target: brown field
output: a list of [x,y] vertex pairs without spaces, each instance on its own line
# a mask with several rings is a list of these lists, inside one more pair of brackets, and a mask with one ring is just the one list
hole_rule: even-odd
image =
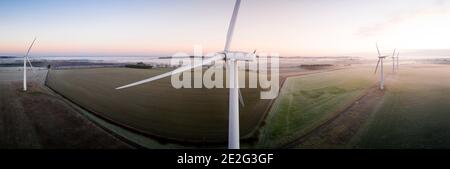
[[[69,149],[97,149],[106,148],[108,149],[127,148],[131,147],[116,138],[95,125],[49,92],[44,88],[30,76],[30,81],[27,92],[22,92],[22,83],[20,82],[21,72],[15,71],[7,71],[1,70],[0,89],[0,149],[22,149],[27,148],[37,149],[41,148],[50,149],[60,148]],[[44,75],[44,73],[40,73],[39,76]]]
[[[169,69],[151,69],[147,70],[141,69],[117,68],[99,68],[93,69],[53,70],[48,74],[47,85],[70,100],[101,117],[143,134],[163,139],[195,143],[210,142],[226,142],[228,130],[228,89],[174,89],[170,83],[170,77],[132,88],[121,90],[115,90],[116,87],[169,71]],[[250,139],[262,121],[271,100],[260,100],[260,88],[254,89],[241,89],[245,102],[245,107],[241,107],[240,116],[241,137]]]

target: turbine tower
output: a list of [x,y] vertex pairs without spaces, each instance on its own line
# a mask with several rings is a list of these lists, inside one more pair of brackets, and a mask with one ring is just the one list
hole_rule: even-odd
[[30,64],[31,69],[33,69],[33,67],[30,61],[28,56],[36,40],[36,39],[35,37],[28,49],[26,53],[23,58],[23,91],[27,91],[27,62]]
[[395,72],[395,55],[396,49],[394,49],[392,56],[392,71]]
[[377,71],[380,64],[381,62],[380,71],[380,90],[384,90],[384,75],[383,64],[383,60],[388,56],[381,56],[380,50],[379,49],[377,44],[376,42],[376,46],[378,53],[378,60],[374,74],[376,74]]
[[397,52],[397,58],[396,56],[397,64],[396,62],[397,65],[396,66],[398,71],[399,67],[399,52]]
[[230,84],[229,93],[229,119],[228,142],[228,149],[239,149],[240,145],[239,140],[240,140],[239,129],[239,101],[243,105],[241,93],[239,89],[238,72],[238,61],[254,61],[256,57],[256,50],[252,53],[242,52],[234,52],[229,50],[231,43],[238,13],[240,6],[241,0],[236,0],[234,8],[229,26],[226,38],[225,46],[223,51],[219,52],[214,56],[203,60],[202,62],[184,66],[163,74],[145,79],[140,81],[116,88],[117,89],[122,89],[146,83],[163,78],[186,71],[195,68],[208,64],[212,62],[223,60],[228,64],[227,68],[229,75],[229,86]]

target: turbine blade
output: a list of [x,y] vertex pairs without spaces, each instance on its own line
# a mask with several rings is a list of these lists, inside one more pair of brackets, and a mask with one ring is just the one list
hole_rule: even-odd
[[376,68],[374,74],[376,74],[378,68],[381,58],[379,58],[377,63]]
[[393,52],[392,57],[394,57],[395,56],[396,48],[395,48]]
[[376,42],[376,47],[378,52],[378,56],[381,57],[381,56],[378,45],[377,44]]
[[238,93],[239,91],[239,101],[243,108],[244,107],[245,107],[244,101],[241,90],[239,89]]
[[233,35],[236,21],[240,5],[241,1],[242,0],[236,0],[236,1],[233,12],[229,26],[227,34],[225,46],[224,50],[225,52],[229,51],[229,50]]
[[130,87],[139,85],[163,78],[179,73],[207,64],[211,63],[211,62],[224,59],[224,55],[216,55],[216,56],[203,60],[202,62],[191,65],[181,67],[174,70],[170,72],[165,73],[160,75],[149,78],[133,83],[123,86],[115,88],[117,89],[122,89]]
[[28,49],[25,56],[23,57],[28,57],[29,53],[31,50],[31,49],[33,46],[36,40],[36,37],[35,37]]
[[30,66],[33,71],[34,69],[33,64],[32,66],[30,59],[29,61],[29,57],[26,57],[26,59]]

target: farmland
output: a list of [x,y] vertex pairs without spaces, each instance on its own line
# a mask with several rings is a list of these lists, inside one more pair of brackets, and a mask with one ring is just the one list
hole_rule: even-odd
[[266,120],[266,124],[261,130],[261,134],[257,147],[278,147],[288,143],[312,130],[330,119],[366,92],[374,83],[376,78],[371,73],[370,69],[359,68],[348,69],[294,77],[287,79],[278,99],[274,104]]
[[[374,75],[370,68],[354,67],[347,69],[319,72],[310,74],[299,72],[298,76],[289,77],[285,82],[280,94],[266,115],[265,110],[270,106],[270,100],[259,100],[260,89],[242,89],[246,104],[241,113],[241,135],[244,139],[243,146],[250,148],[277,148],[281,147],[292,148],[447,148],[450,138],[448,133],[450,117],[448,104],[450,93],[450,69],[447,65],[413,64],[406,65],[397,73],[387,70],[386,88],[383,92],[377,89],[378,75]],[[225,142],[227,134],[227,89],[174,89],[170,84],[169,78],[121,91],[114,90],[115,87],[168,71],[170,69],[151,69],[104,68],[100,69],[80,69],[51,71],[49,78],[48,85],[69,99],[95,113],[146,132],[151,135],[163,136],[173,140],[198,143]]]
[[115,137],[106,132],[67,105],[57,97],[56,97],[43,86],[42,82],[45,77],[47,70],[37,70],[29,74],[28,92],[22,92],[22,84],[20,81],[22,72],[11,68],[0,68],[0,136],[0,149],[123,149],[131,147]]
[[[166,72],[171,69],[146,69],[114,68],[99,68],[97,69],[86,69],[54,70],[50,71],[47,81],[47,85],[68,99],[99,116],[138,132],[159,139],[197,143],[208,142],[226,142],[228,125],[228,89],[187,88],[176,89],[171,86],[170,77],[147,84],[123,90],[115,90],[116,87]],[[241,107],[241,137],[250,138],[264,117],[264,111],[268,108],[270,100],[259,100],[261,88],[247,89],[241,89],[246,107]]]
[[368,121],[349,145],[349,147],[358,148],[449,148],[450,142],[450,104],[450,67],[447,65],[431,65],[414,65],[403,68],[398,72],[387,79],[387,89],[385,93],[384,100],[371,116]]

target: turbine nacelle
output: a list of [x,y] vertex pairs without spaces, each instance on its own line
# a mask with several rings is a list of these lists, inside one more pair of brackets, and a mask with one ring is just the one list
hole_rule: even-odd
[[225,55],[225,59],[229,60],[244,61],[255,61],[256,59],[256,52],[252,53],[236,51],[229,51],[227,52],[221,53]]

